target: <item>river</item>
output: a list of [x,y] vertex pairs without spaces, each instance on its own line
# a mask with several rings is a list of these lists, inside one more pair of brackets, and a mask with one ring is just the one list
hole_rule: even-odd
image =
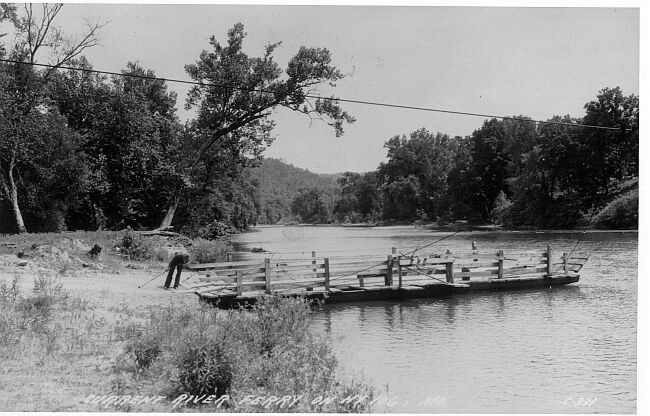
[[[377,389],[374,412],[460,413],[636,413],[636,371],[637,276],[638,234],[632,233],[596,232],[582,233],[462,232],[429,246],[425,251],[467,251],[475,240],[480,250],[544,250],[549,243],[559,253],[572,251],[590,253],[591,257],[582,270],[579,283],[557,288],[462,295],[444,299],[422,299],[397,302],[370,302],[324,306],[314,311],[314,330],[330,334],[341,367],[351,372],[361,371]],[[343,255],[347,253],[389,254],[392,246],[404,252],[429,244],[452,233],[439,233],[416,227],[262,227],[236,237],[238,249],[246,252],[257,246],[273,252],[310,256],[313,250],[322,255]]]

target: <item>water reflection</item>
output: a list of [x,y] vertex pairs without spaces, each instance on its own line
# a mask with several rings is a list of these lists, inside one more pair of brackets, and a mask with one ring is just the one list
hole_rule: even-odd
[[[433,250],[468,250],[476,240],[480,250],[541,250],[550,242],[556,252],[571,252],[580,238],[576,251],[593,255],[582,270],[580,283],[561,287],[462,295],[441,299],[417,299],[398,302],[372,302],[322,306],[314,312],[314,330],[330,334],[341,366],[349,370],[361,370],[372,379],[380,394],[388,384],[391,393],[403,399],[391,411],[426,413],[632,413],[636,407],[637,234],[621,233],[577,233],[565,234],[543,233],[460,233]],[[432,242],[432,232],[410,228],[367,229],[305,228],[299,240],[284,239],[281,230],[265,229],[261,232],[239,236],[243,248],[262,247],[276,251],[370,249],[390,251],[390,247],[411,248]],[[590,407],[566,405],[570,397],[598,398]],[[445,397],[445,407],[421,407],[418,403],[435,396]]]

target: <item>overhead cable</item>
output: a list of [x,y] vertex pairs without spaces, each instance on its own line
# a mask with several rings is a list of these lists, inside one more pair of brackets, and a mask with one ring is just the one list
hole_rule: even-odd
[[[552,125],[558,125],[570,127],[580,127],[616,131],[630,131],[633,129],[621,129],[623,128],[550,121],[536,120],[521,117],[507,116],[503,116],[480,113],[422,107],[396,104],[342,98],[326,97],[310,94],[305,94],[304,97],[330,101],[402,109],[441,113],[508,120],[530,122]],[[231,89],[241,91],[262,93],[265,94],[275,94],[273,90],[258,89],[225,84],[218,84],[159,77],[99,70],[58,65],[54,65],[25,62],[7,59],[0,59],[0,62],[28,65],[49,68],[63,69],[91,73],[126,77],[161,81],[192,85]]]

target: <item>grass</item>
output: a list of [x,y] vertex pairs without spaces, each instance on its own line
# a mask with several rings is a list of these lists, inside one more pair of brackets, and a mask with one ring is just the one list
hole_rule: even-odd
[[[304,299],[286,299],[274,297],[263,300],[250,311],[242,310],[221,311],[206,305],[171,304],[151,311],[146,323],[137,329],[123,327],[121,333],[133,332],[133,342],[127,347],[122,365],[126,373],[145,379],[161,394],[171,397],[178,397],[184,394],[197,396],[214,394],[218,397],[227,393],[231,398],[231,409],[240,412],[260,412],[274,410],[268,404],[246,401],[248,397],[292,396],[301,398],[292,408],[282,410],[300,412],[344,412],[370,410],[363,406],[355,406],[335,401],[322,405],[315,399],[321,396],[342,398],[359,394],[372,397],[373,389],[357,378],[347,381],[340,380],[337,376],[338,364],[329,339],[317,336],[310,331],[311,309]],[[209,407],[198,410],[209,411]]]
[[[144,237],[133,231],[97,231],[89,232],[81,231],[61,233],[50,233],[10,235],[0,235],[0,255],[7,255],[15,259],[37,264],[55,270],[62,276],[73,274],[81,269],[100,270],[104,272],[115,273],[122,272],[128,269],[158,269],[165,266],[169,259],[169,252],[162,245],[169,244],[166,239],[156,236]],[[91,257],[87,252],[96,244],[103,248],[99,256]]]
[[229,243],[221,240],[208,240],[201,238],[196,238],[193,242],[192,246],[190,246],[189,250],[191,261],[195,263],[210,263],[227,261],[227,255],[230,250]]
[[[36,268],[32,279],[26,272],[13,276],[0,273],[0,359],[3,363],[0,373],[0,409],[16,411],[128,411],[157,412],[186,411],[235,411],[332,412],[365,411],[366,407],[332,401],[318,403],[317,397],[344,397],[357,394],[372,396],[372,389],[360,378],[341,379],[330,340],[313,334],[310,329],[312,312],[307,304],[299,299],[267,299],[249,311],[223,311],[196,302],[196,297],[168,296],[142,303],[139,291],[121,300],[111,288],[69,292],[65,284],[78,266],[74,265],[63,275],[56,264],[50,268]],[[117,235],[110,232],[11,236],[0,240],[13,243],[16,247],[2,246],[9,254],[21,249],[30,250],[33,243],[66,249],[71,257],[84,252],[73,244],[77,238],[89,246],[96,244],[104,246],[101,257],[92,261],[106,265],[105,270],[126,270],[122,278],[129,278],[124,257],[107,248]],[[173,400],[184,395],[211,393],[227,393],[231,398],[217,407],[214,403],[200,405]],[[159,401],[142,403],[92,403],[90,395],[120,396],[165,397]],[[291,407],[250,399],[261,396],[301,396]],[[227,246],[223,243],[206,245],[205,252],[225,255]],[[80,274],[74,281],[93,286],[95,275]],[[160,264],[155,257],[139,263],[146,265]],[[99,277],[111,282],[110,273]],[[39,400],[31,399],[35,392],[39,392]]]

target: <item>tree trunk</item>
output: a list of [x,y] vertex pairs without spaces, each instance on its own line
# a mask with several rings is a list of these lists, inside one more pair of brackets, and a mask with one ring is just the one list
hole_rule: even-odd
[[15,217],[16,225],[19,235],[27,232],[22,216],[18,202],[18,196],[17,187],[13,175],[13,167],[11,167],[8,172],[9,186],[9,197],[13,212]]
[[96,231],[100,231],[105,229],[105,223],[103,213],[100,207],[94,202],[92,202],[91,205],[94,223],[95,223]]
[[159,229],[167,228],[171,226],[174,216],[180,202],[181,190],[176,189],[173,197],[170,203],[166,213],[159,227]]

